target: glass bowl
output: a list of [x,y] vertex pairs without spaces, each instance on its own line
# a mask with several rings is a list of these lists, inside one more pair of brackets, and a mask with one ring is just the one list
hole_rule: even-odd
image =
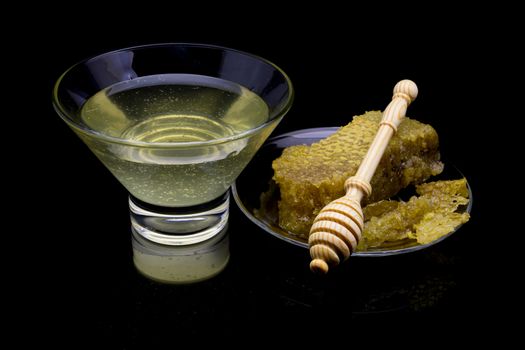
[[[320,128],[303,129],[291,132],[268,139],[250,163],[236,180],[232,187],[232,193],[237,204],[243,213],[256,225],[268,233],[284,241],[301,247],[308,248],[308,242],[292,232],[282,229],[278,224],[278,211],[277,207],[278,191],[272,191],[272,182],[273,170],[271,166],[273,160],[280,156],[284,148],[294,145],[311,144],[329,136],[337,131],[340,127],[324,127]],[[427,248],[449,237],[459,229],[461,225],[448,234],[432,242],[422,245],[410,239],[390,243],[379,248],[371,248],[366,251],[356,251],[353,256],[373,257],[394,255],[412,252]],[[452,165],[445,163],[445,169],[441,174],[430,179],[431,181],[442,180],[448,180],[464,178],[463,174],[457,168]],[[469,203],[464,208],[460,209],[470,213],[473,201],[471,188],[467,180],[467,186],[469,193]],[[399,198],[407,200],[413,192],[403,190]],[[260,196],[265,193],[265,206],[261,209]]]
[[[205,44],[179,43],[164,43],[126,48],[102,54],[74,65],[58,79],[53,92],[53,104],[59,116],[84,142],[130,193],[129,205],[132,228],[146,239],[161,244],[178,246],[193,244],[207,240],[220,233],[227,223],[229,208],[229,187],[291,107],[294,95],[291,81],[280,68],[263,58],[233,49]],[[93,206],[91,216],[96,217],[97,206]]]

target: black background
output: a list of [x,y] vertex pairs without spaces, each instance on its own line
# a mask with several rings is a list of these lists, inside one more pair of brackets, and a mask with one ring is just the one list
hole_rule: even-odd
[[[29,91],[38,96],[25,106],[37,121],[31,125],[35,146],[28,156],[39,179],[31,189],[33,198],[30,214],[15,223],[29,227],[23,240],[37,251],[26,270],[34,303],[21,322],[43,330],[41,338],[52,342],[70,340],[128,347],[142,343],[156,344],[205,336],[224,338],[246,334],[269,340],[276,334],[308,339],[315,326],[351,339],[351,333],[386,335],[390,329],[396,331],[395,341],[418,335],[429,338],[436,328],[444,341],[456,335],[473,336],[476,331],[464,329],[466,324],[487,330],[489,317],[497,310],[487,280],[494,282],[487,256],[489,232],[487,216],[488,190],[480,157],[488,151],[485,135],[493,126],[477,122],[489,116],[488,110],[480,107],[490,70],[486,50],[500,50],[484,21],[466,11],[421,12],[404,23],[398,16],[377,17],[351,10],[309,8],[308,14],[284,13],[278,7],[260,11],[261,4],[253,4],[254,9],[242,9],[240,14],[227,16],[157,9],[154,17],[139,10],[117,14],[94,10],[85,15],[73,11],[65,16],[55,15],[42,22],[23,49],[6,58],[22,65],[23,89],[28,89],[27,81],[39,80]],[[309,259],[307,252],[276,240],[254,226],[231,201],[230,225],[231,261],[223,273],[209,281],[187,286],[168,286],[149,281],[138,274],[133,267],[126,191],[55,114],[51,106],[51,88],[60,74],[77,61],[112,49],[158,42],[201,42],[231,47],[260,55],[279,65],[290,77],[297,92],[294,105],[273,135],[297,129],[346,124],[353,115],[387,106],[395,82],[406,77],[418,83],[420,93],[407,114],[434,126],[440,135],[442,155],[466,175],[474,191],[472,220],[446,241],[422,252],[387,258],[354,258],[323,279],[311,275],[307,267]]]

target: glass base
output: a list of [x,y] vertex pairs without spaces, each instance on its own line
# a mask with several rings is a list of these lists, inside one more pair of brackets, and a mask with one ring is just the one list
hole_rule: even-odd
[[133,258],[134,264],[139,273],[151,280],[162,283],[175,284],[185,284],[194,283],[206,280],[215,276],[222,272],[227,265],[229,260],[229,239],[226,225],[218,234],[211,238],[196,244],[180,246],[168,245],[164,245],[149,241],[132,228],[132,238]]
[[210,202],[196,206],[184,208],[167,208],[150,205],[130,196],[129,200],[129,204],[132,228],[134,231],[146,239],[159,244],[177,246],[195,244],[209,239],[220,233],[227,225],[229,213],[229,190],[224,195]]

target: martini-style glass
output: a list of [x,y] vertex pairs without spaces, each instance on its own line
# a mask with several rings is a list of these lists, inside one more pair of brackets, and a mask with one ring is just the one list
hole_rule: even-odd
[[59,78],[54,88],[53,105],[60,116],[126,188],[130,192],[129,204],[133,230],[144,238],[161,244],[176,245],[196,244],[217,235],[226,227],[229,208],[229,188],[292,105],[293,90],[290,80],[282,70],[267,60],[247,53],[222,47],[197,44],[158,44],[123,49],[103,54],[74,65]]

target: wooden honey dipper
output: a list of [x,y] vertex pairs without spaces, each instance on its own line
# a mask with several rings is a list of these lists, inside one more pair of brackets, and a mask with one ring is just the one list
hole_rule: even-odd
[[360,202],[365,195],[369,196],[372,190],[370,182],[390,140],[405,115],[408,105],[417,97],[418,89],[415,83],[410,80],[402,80],[395,85],[392,100],[383,113],[379,128],[375,137],[356,174],[345,181],[345,196],[335,200],[324,207],[315,219],[310,231],[309,242],[311,259],[310,268],[315,273],[326,274],[331,266],[337,266],[341,260],[345,260],[355,251],[360,239],[364,226],[364,218]]

